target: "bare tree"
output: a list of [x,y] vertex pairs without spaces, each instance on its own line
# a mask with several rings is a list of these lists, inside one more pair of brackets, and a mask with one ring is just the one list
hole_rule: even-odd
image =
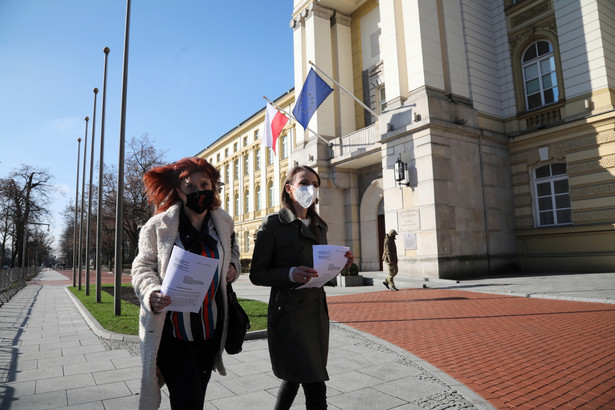
[[[164,165],[166,152],[156,149],[146,133],[140,137],[133,137],[127,144],[125,163],[125,174],[123,218],[124,243],[122,247],[124,251],[123,260],[127,263],[131,262],[136,255],[138,243],[139,228],[153,215],[153,210],[148,201],[144,191],[143,174],[156,166]],[[115,224],[115,216],[114,212],[116,203],[117,181],[117,173],[114,168],[108,168],[105,172],[104,180],[103,205],[104,213],[110,212],[110,220],[103,214],[103,230],[109,230],[112,236],[114,233],[114,225],[111,226],[104,221],[111,221]]]
[[48,215],[48,206],[53,188],[51,184],[53,178],[47,170],[41,170],[29,165],[23,165],[8,177],[2,180],[2,188],[0,192],[2,210],[0,214],[0,236],[3,240],[3,253],[6,248],[6,242],[11,238],[11,265],[16,267],[16,259],[18,267],[22,264],[24,259],[22,243],[28,227],[44,221]]

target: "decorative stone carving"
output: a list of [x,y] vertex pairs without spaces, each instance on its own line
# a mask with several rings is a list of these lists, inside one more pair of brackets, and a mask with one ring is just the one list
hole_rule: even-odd
[[[309,12],[312,12],[314,16],[322,18],[329,20],[332,18],[335,13],[335,11],[331,9],[318,5],[314,3],[311,3],[306,10]],[[307,18],[308,16],[309,15],[304,16]]]
[[339,24],[347,27],[351,27],[350,26],[351,17],[343,14],[338,11],[336,11],[334,16],[332,20],[332,24]]
[[577,200],[591,198],[596,197],[611,196],[615,195],[615,183],[609,183],[605,184],[602,184],[590,186],[578,187],[573,187],[569,190],[569,194],[572,200]]
[[615,167],[615,156],[608,156],[610,157],[605,157],[595,160],[580,163],[572,164],[568,165],[568,175],[573,175],[587,173]]
[[588,211],[577,211],[573,212],[572,217],[573,223],[584,223],[602,221],[611,221],[615,219],[615,209],[603,209]]
[[539,15],[551,10],[551,5],[550,1],[545,1],[511,18],[511,28],[516,27],[530,20]]
[[564,158],[567,153],[580,150],[599,145],[615,141],[615,131],[607,131],[607,132],[578,137],[553,144],[550,148],[554,157],[559,158]]

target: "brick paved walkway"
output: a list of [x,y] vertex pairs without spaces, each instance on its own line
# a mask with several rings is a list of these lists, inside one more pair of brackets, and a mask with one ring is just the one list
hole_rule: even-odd
[[[62,271],[56,271],[67,277],[67,279],[62,281],[46,281],[42,282],[32,281],[30,283],[42,284],[51,285],[72,285],[72,280],[73,270],[64,270]],[[111,272],[105,271],[101,273],[101,284],[115,284],[115,275]],[[96,274],[95,270],[90,272],[90,287],[95,286],[96,282]],[[124,283],[131,283],[131,275],[122,275],[121,282]],[[86,286],[85,285],[85,274],[82,270],[82,287]]]
[[526,298],[452,290],[422,289],[409,289],[397,292],[387,291],[328,297],[329,308],[331,319],[367,332],[398,346],[427,361],[466,385],[500,409],[515,408],[615,408],[615,305]]

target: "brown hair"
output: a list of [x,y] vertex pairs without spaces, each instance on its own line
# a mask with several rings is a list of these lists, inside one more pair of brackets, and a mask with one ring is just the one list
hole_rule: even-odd
[[[281,195],[281,203],[292,212],[295,214],[293,205],[293,201],[289,194],[285,188],[287,184],[291,186],[297,174],[301,171],[305,171],[313,173],[317,177],[318,183],[318,187],[320,187],[321,183],[320,177],[316,171],[312,168],[308,166],[304,165],[302,166],[296,166],[292,168],[285,180],[284,183]],[[311,224],[313,224],[317,221],[321,221],[322,224],[326,226],[326,224],[322,218],[318,214],[316,210],[316,205],[318,202],[317,198],[311,206],[307,210],[307,215],[311,220]]]
[[145,173],[143,178],[145,189],[149,202],[155,206],[156,210],[156,214],[166,211],[169,207],[180,200],[177,190],[180,186],[180,181],[192,174],[198,172],[202,172],[206,174],[211,181],[214,194],[214,200],[209,210],[217,209],[221,204],[217,188],[220,176],[219,171],[205,160],[197,157],[187,157],[168,165],[156,167]]

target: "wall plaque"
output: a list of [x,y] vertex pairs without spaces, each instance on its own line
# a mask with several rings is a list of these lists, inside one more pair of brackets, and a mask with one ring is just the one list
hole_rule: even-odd
[[420,213],[419,209],[415,209],[411,210],[400,211],[398,214],[398,220],[400,233],[403,232],[420,231]]

